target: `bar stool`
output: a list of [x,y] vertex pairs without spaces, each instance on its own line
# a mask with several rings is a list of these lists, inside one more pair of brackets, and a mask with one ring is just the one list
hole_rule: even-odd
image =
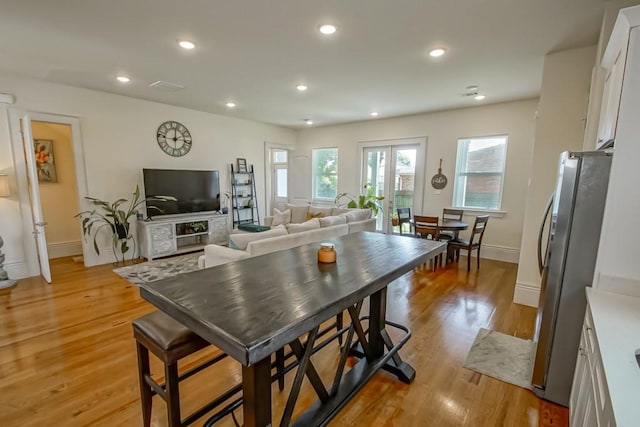
[[[178,376],[178,361],[183,358],[210,345],[209,343],[191,331],[186,327],[160,311],[156,311],[133,321],[133,333],[136,343],[142,408],[143,424],[146,427],[150,426],[153,394],[157,394],[164,400],[167,406],[168,425],[172,427],[181,425],[179,390],[179,382],[210,366],[228,356],[223,353],[193,368],[182,375]],[[149,350],[164,363],[165,383],[160,385],[151,377],[149,363]]]

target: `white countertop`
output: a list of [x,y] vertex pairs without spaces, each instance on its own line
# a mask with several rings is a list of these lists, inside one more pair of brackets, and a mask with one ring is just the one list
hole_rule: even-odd
[[607,292],[597,289],[587,288],[587,296],[593,319],[595,332],[597,338],[616,423],[618,427],[640,426],[640,369],[635,358],[635,350],[640,348],[640,297],[635,297]]

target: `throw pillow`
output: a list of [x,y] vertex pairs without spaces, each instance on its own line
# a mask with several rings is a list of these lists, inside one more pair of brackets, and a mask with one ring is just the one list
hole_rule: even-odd
[[344,224],[346,223],[346,217],[344,216],[327,216],[329,217],[321,218],[319,219],[320,225],[320,227],[327,227],[335,225]]
[[314,218],[300,224],[290,223],[287,227],[288,234],[292,234],[321,228],[320,227],[320,223],[318,218]]
[[307,221],[314,218],[321,218],[323,215],[320,213],[314,213],[308,212],[305,217],[305,221]]
[[273,210],[273,215],[272,226],[282,225],[286,225],[285,226],[291,222],[291,211],[292,210],[288,209],[281,211],[275,207]]
[[278,236],[287,235],[287,228],[283,225],[278,225],[267,231],[251,233],[252,232],[242,233],[234,233],[229,235],[230,240],[237,248],[241,250],[245,250],[250,242],[274,237]]
[[[333,207],[325,207],[309,206],[309,214],[313,214],[316,215],[312,217],[319,218],[326,217],[332,215]],[[318,217],[317,214],[321,214]]]
[[306,215],[308,211],[309,207],[308,205],[296,205],[286,204],[286,209],[291,209],[291,223],[304,223]]
[[370,218],[371,214],[371,210],[369,209],[353,209],[355,210],[351,210],[349,213],[343,214],[346,216],[347,222],[355,222],[365,220]]
[[331,215],[336,216],[341,214],[345,214],[351,211],[353,209],[345,208],[336,208],[338,207],[334,208],[333,207]]

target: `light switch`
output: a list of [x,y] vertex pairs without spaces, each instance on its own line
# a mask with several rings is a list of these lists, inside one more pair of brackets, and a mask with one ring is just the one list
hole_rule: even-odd
[[438,195],[442,194],[441,193],[441,190],[435,190],[435,194]]

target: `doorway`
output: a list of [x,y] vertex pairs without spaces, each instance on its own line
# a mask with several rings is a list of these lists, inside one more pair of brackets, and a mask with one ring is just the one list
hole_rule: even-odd
[[265,150],[266,206],[265,215],[271,216],[274,208],[281,209],[288,200],[289,189],[288,180],[289,159],[290,149],[285,146],[265,143]]
[[28,208],[22,211],[25,252],[29,275],[34,276],[41,275],[47,283],[52,283],[49,262],[52,258],[71,257],[78,262],[84,263],[83,255],[84,249],[80,220],[74,216],[81,210],[81,200],[86,194],[84,167],[84,158],[82,152],[78,119],[39,113],[28,113],[12,110],[10,115],[16,172],[20,185],[19,195],[22,205]]
[[398,226],[393,227],[391,223],[391,214],[399,208],[410,208],[412,213],[420,213],[423,203],[426,138],[420,138],[362,143],[362,185],[369,182],[373,187],[376,195],[383,196],[382,209],[377,216],[376,230],[385,233],[399,232]]

